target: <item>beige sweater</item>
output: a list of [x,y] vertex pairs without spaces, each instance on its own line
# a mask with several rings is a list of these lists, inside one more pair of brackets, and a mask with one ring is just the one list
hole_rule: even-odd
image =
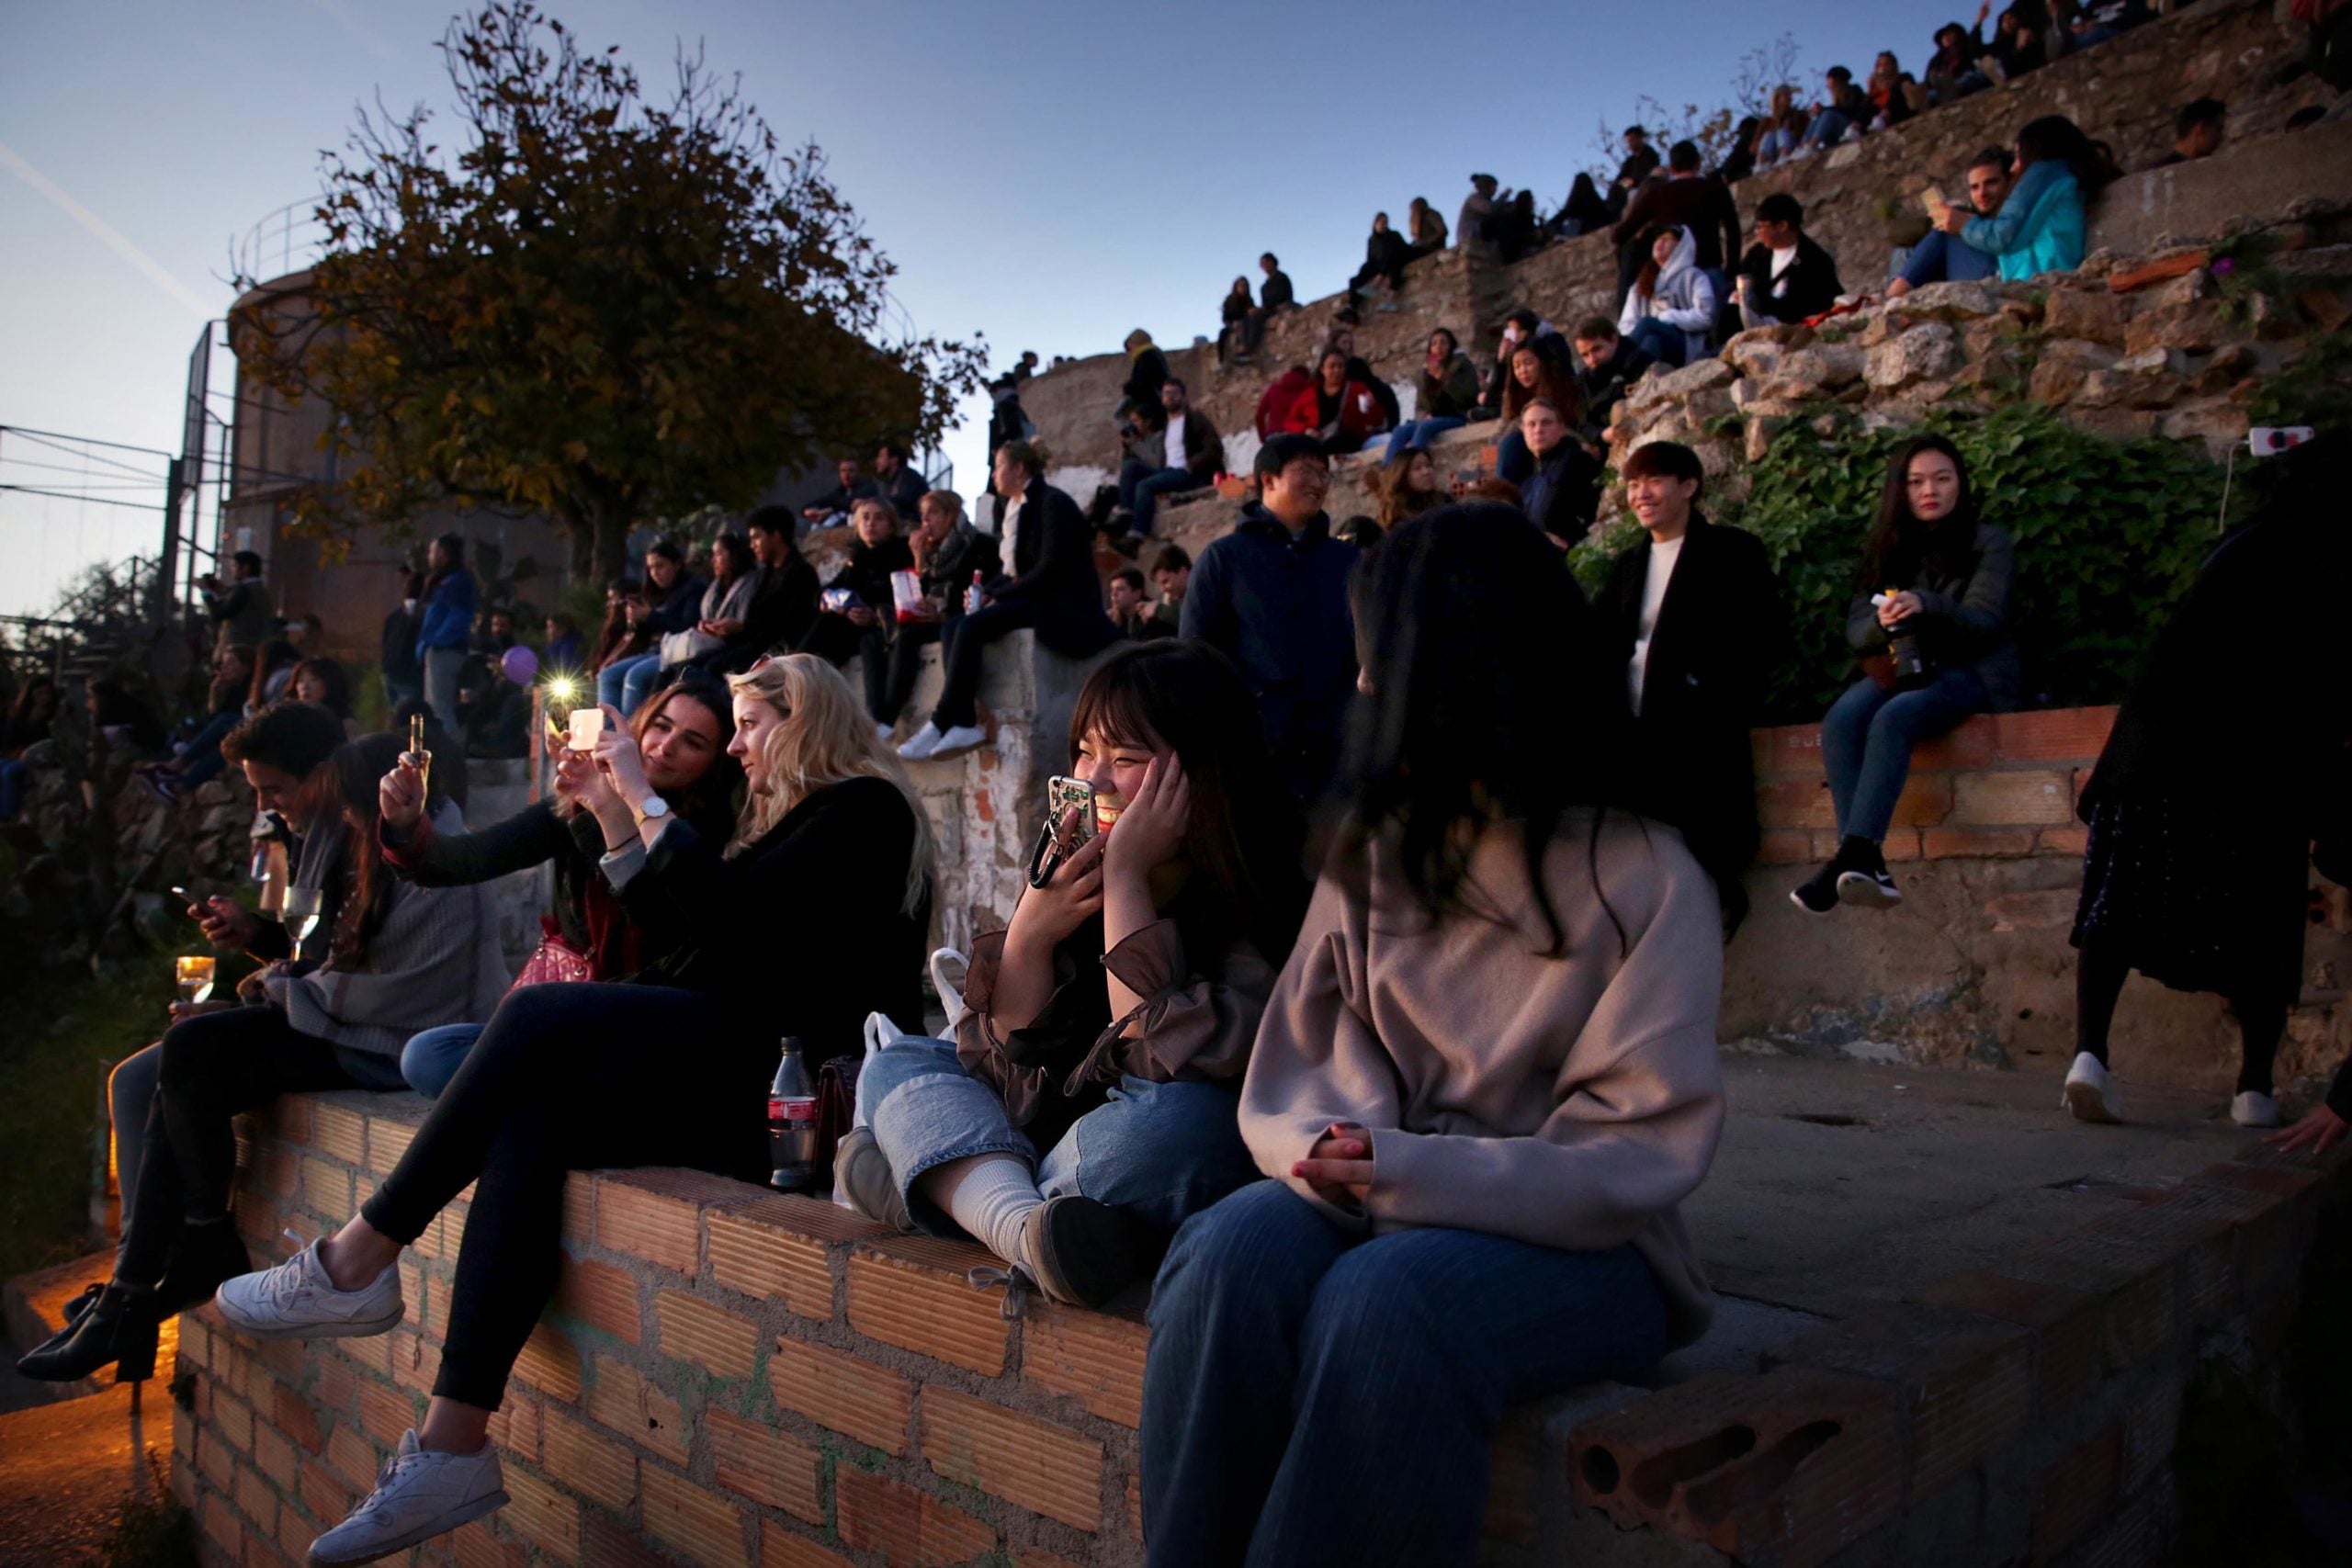
[[[1387,840],[1373,843],[1368,898],[1326,873],[1268,1008],[1245,1080],[1240,1127],[1259,1166],[1351,1228],[1462,1227],[1561,1249],[1604,1249],[1630,1241],[1649,1263],[1666,1303],[1674,1343],[1689,1343],[1705,1330],[1713,1299],[1676,1206],[1706,1176],[1725,1115],[1715,1032],[1722,980],[1721,919],[1713,886],[1672,829],[1611,812],[1598,840],[1599,883],[1610,908],[1595,897],[1588,853],[1591,817],[1568,817],[1545,860],[1545,879],[1567,935],[1566,957],[1544,958],[1545,932],[1526,880],[1520,833],[1507,827],[1485,834],[1471,866],[1473,894],[1508,921],[1450,916],[1433,926],[1409,900]],[[1372,1130],[1375,1178],[1362,1213],[1323,1202],[1289,1173],[1333,1121],[1354,1121]],[[1623,952],[1610,909],[1626,931]]]

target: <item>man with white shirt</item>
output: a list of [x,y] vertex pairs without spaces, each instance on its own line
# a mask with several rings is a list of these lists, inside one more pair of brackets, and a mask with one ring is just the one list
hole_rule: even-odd
[[1604,655],[1600,676],[1623,689],[1633,722],[1630,780],[1635,803],[1645,813],[1680,829],[1691,852],[1717,883],[1729,934],[1748,907],[1741,878],[1758,841],[1749,736],[1768,674],[1781,657],[1782,628],[1778,587],[1760,540],[1739,529],[1710,524],[1696,507],[1704,483],[1700,458],[1687,446],[1661,440],[1631,452],[1621,470],[1628,505],[1645,533],[1645,540],[1617,558],[1597,603]]
[[1222,438],[1205,413],[1190,408],[1185,384],[1172,376],[1159,389],[1160,428],[1155,430],[1146,423],[1136,431],[1118,477],[1120,512],[1138,537],[1152,534],[1157,502],[1162,494],[1206,488],[1214,484],[1224,457]]

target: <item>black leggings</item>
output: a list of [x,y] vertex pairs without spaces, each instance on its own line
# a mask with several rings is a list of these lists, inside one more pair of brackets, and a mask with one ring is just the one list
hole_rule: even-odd
[[977,692],[983,673],[983,654],[988,644],[1016,630],[1035,626],[1036,612],[1025,604],[991,604],[947,624],[943,632],[944,678],[941,697],[933,711],[932,722],[943,731],[977,723]]
[[295,1029],[276,1006],[245,1006],[175,1022],[162,1039],[157,1088],[144,1128],[145,1152],[118,1258],[117,1280],[145,1287],[162,1280],[184,1223],[209,1224],[226,1216],[236,1162],[232,1118],[288,1092],[358,1088],[378,1089],[401,1087],[395,1061],[344,1049]]
[[573,1169],[673,1164],[755,1180],[763,1178],[765,1091],[775,1043],[735,1022],[725,1004],[705,993],[637,985],[551,984],[524,987],[507,995],[396,1167],[360,1211],[371,1227],[405,1247],[470,1182],[477,1182],[457,1260],[447,1338],[433,1393],[486,1410],[498,1409],[510,1371],[558,1282],[565,1178]]
[[[2120,991],[2131,970],[2130,963],[2093,939],[2081,945],[2077,960],[2077,1049],[2106,1064],[2109,1053],[2109,1038]],[[2237,1092],[2273,1092],[2273,1065],[2285,1028],[2288,1006],[2284,998],[2245,993],[2228,997],[2242,1034],[2242,1059],[2236,1085]]]

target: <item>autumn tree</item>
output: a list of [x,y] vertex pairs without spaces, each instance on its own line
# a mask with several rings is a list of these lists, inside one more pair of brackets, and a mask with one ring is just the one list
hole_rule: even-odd
[[613,48],[594,53],[529,0],[496,0],[452,23],[442,42],[462,130],[445,150],[423,106],[402,116],[363,110],[344,151],[322,154],[327,252],[307,273],[275,284],[239,278],[250,296],[231,326],[243,368],[288,399],[320,399],[332,411],[333,474],[296,500],[296,520],[323,533],[399,522],[426,507],[495,504],[536,508],[569,530],[575,581],[619,576],[628,529],[648,517],[748,503],[778,475],[893,434],[925,442],[940,432],[981,370],[980,346],[912,335],[887,291],[896,268],[865,234],[814,142],[786,152],[733,80],[681,52],[674,89],[656,99]]

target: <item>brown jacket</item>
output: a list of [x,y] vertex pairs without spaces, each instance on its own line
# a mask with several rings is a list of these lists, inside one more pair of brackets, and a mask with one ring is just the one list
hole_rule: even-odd
[[[1706,1176],[1725,1116],[1715,1032],[1722,979],[1721,920],[1713,886],[1672,829],[1611,812],[1593,842],[1589,814],[1575,813],[1565,821],[1545,860],[1545,879],[1567,937],[1565,957],[1543,956],[1548,938],[1530,891],[1515,828],[1488,830],[1471,859],[1470,896],[1508,918],[1421,917],[1397,874],[1390,840],[1374,840],[1365,887],[1351,890],[1330,873],[1318,884],[1296,946],[1274,989],[1245,1081],[1239,1123],[1261,1172],[1289,1184],[1343,1226],[1379,1233],[1414,1226],[1464,1228],[1569,1251],[1607,1249],[1630,1241],[1648,1263],[1667,1305],[1673,1342],[1689,1343],[1704,1331],[1713,1299],[1676,1206]],[[1288,1174],[1334,1121],[1357,1122],[1371,1131],[1375,1178],[1362,1209],[1329,1204]],[[1603,897],[1594,897],[1589,841]]]
[[1078,955],[1087,935],[1099,939],[1101,927],[1093,921],[1055,950],[1056,993],[1031,1025],[1000,1035],[990,1008],[1006,935],[1001,931],[976,939],[963,994],[967,1010],[956,1026],[957,1055],[967,1072],[997,1090],[1014,1126],[1028,1126],[1050,1098],[1081,1096],[1091,1085],[1111,1085],[1128,1075],[1154,1082],[1230,1079],[1242,1074],[1275,979],[1273,968],[1253,945],[1238,942],[1227,951],[1220,979],[1207,979],[1188,962],[1177,922],[1165,918],[1131,934],[1099,963],[1145,1000],[1142,1007],[1101,1027],[1071,1028],[1073,1018],[1098,1020],[1109,1013],[1104,982]]

